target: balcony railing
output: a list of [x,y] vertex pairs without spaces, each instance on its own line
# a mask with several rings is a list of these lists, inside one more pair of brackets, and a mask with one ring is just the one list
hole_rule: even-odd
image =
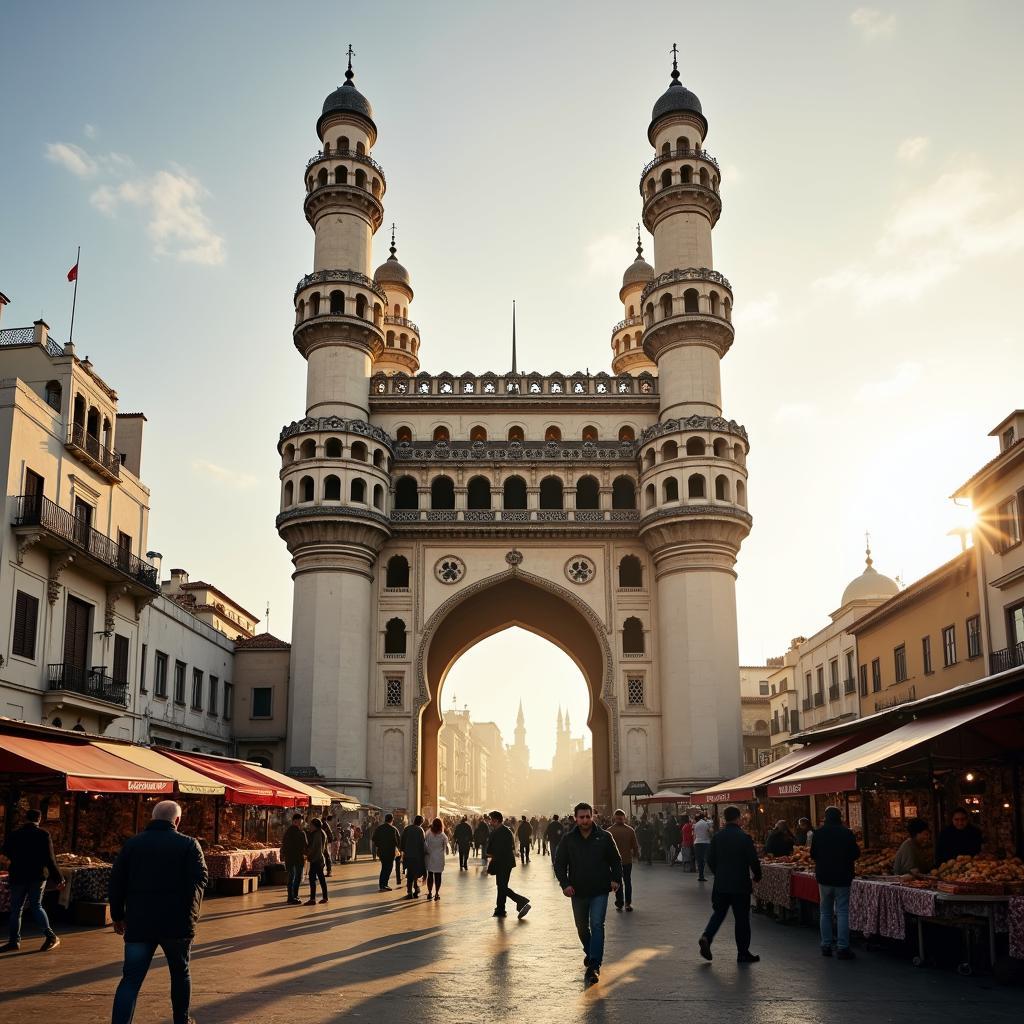
[[41,495],[23,495],[15,498],[14,527],[38,527],[83,551],[106,566],[122,573],[153,592],[159,591],[156,567],[142,560],[68,511]]
[[102,668],[85,668],[66,663],[48,665],[48,686],[51,691],[58,690],[69,691],[98,700],[124,707],[128,707],[128,683],[124,681],[117,681],[103,673]]
[[66,448],[83,458],[104,475],[116,480],[120,478],[121,461],[119,455],[105,446],[81,424],[74,423],[69,427]]
[[[35,327],[30,327],[0,329],[0,346],[14,346],[36,344]],[[47,338],[46,351],[53,359],[63,356],[63,346],[48,336]]]
[[812,708],[812,703],[811,698],[807,697],[802,698],[802,708],[804,711],[808,711]]
[[619,331],[628,327],[638,326],[643,323],[643,317],[640,315],[636,315],[626,318],[615,324],[611,332],[613,336],[615,334]]
[[641,175],[642,179],[653,169],[663,163],[681,159],[688,159],[692,158],[703,160],[711,164],[717,169],[719,165],[717,160],[705,151],[692,148],[678,148],[668,153],[659,155],[649,162],[643,169]]
[[995,673],[1005,671],[1012,668],[1024,665],[1024,641],[1005,649],[993,652],[992,657],[991,671]]
[[855,679],[849,678],[844,681],[844,693],[847,695],[853,694],[856,689]]
[[833,684],[829,686],[828,693],[829,702],[838,700],[840,691],[838,684]]
[[384,171],[381,165],[369,156],[350,149],[337,149],[327,153],[320,151],[307,161],[307,169],[314,164],[323,160],[351,160],[371,167],[383,176]]
[[820,707],[824,705],[825,701],[824,693],[820,692],[816,692],[814,695],[814,707]]
[[544,509],[444,510],[394,509],[390,515],[391,522],[398,524],[421,523],[532,523],[634,523],[639,521],[640,513],[634,509],[575,510],[548,510]]
[[384,315],[384,321],[385,325],[392,325],[401,327],[405,327],[417,333],[420,333],[417,324],[406,318],[398,316]]

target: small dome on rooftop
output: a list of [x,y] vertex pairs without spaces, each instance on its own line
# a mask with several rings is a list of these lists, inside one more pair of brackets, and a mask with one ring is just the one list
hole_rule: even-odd
[[900,591],[899,585],[892,579],[877,572],[874,568],[869,547],[867,551],[865,571],[849,583],[842,596],[841,607],[853,601],[868,600],[883,601],[897,595]]
[[637,283],[646,284],[654,278],[654,269],[643,257],[643,251],[639,224],[637,224],[637,234],[636,259],[625,271],[622,282],[622,289]]
[[377,268],[374,274],[374,279],[378,284],[396,283],[401,284],[411,292],[410,276],[406,268],[397,260],[395,240],[395,228],[393,224],[389,258]]
[[376,136],[376,128],[374,120],[372,107],[368,99],[355,88],[353,80],[354,76],[350,61],[345,76],[346,82],[328,95],[324,102],[321,116],[318,120],[317,127],[318,133],[322,123],[330,114],[339,113],[346,113],[360,117],[369,123]]
[[702,123],[704,133],[707,133],[707,120],[703,114],[700,100],[695,94],[680,83],[677,63],[674,58],[671,76],[672,80],[668,88],[656,102],[652,111],[652,118],[648,133],[653,142],[654,130],[658,122],[665,117],[677,113],[686,113],[695,114]]

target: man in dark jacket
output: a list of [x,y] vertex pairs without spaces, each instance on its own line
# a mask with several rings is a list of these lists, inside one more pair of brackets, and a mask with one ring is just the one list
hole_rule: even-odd
[[757,963],[760,957],[751,953],[749,947],[751,937],[750,906],[752,887],[751,877],[756,881],[761,880],[761,868],[752,839],[739,825],[740,813],[738,808],[730,806],[723,813],[725,827],[711,837],[707,858],[707,865],[714,875],[712,898],[713,913],[699,941],[700,955],[707,960],[712,960],[711,943],[731,907],[734,916],[737,961],[741,963]]
[[524,812],[517,828],[517,836],[519,848],[519,856],[522,864],[528,864],[530,860],[530,854],[532,842],[533,829]]
[[40,827],[41,812],[33,809],[26,812],[26,824],[9,834],[2,852],[10,861],[9,881],[10,891],[10,912],[9,941],[0,949],[0,953],[15,951],[20,948],[23,909],[27,901],[30,916],[43,930],[46,937],[40,951],[48,951],[60,945],[60,940],[52,929],[41,902],[48,880],[63,888],[63,877],[55,861],[53,846],[49,833]]
[[524,918],[531,908],[529,899],[514,892],[509,887],[511,872],[516,865],[515,839],[510,828],[503,823],[503,815],[498,811],[492,811],[489,816],[491,827],[485,851],[488,862],[488,874],[495,876],[497,893],[495,910],[492,916],[503,919],[506,915],[506,900],[510,898],[516,905],[519,919]]
[[482,861],[486,861],[486,849],[490,834],[490,830],[488,826],[486,818],[481,818],[473,834],[474,845],[479,853]]
[[406,875],[406,883],[407,891],[405,899],[418,898],[420,894],[419,883],[420,879],[426,876],[426,859],[425,834],[422,826],[424,820],[421,815],[415,815],[412,824],[404,829],[401,838],[402,859]]
[[453,833],[453,838],[459,854],[460,870],[468,870],[468,861],[470,849],[473,841],[473,831],[466,815],[461,820],[456,826]]
[[308,844],[308,835],[302,826],[303,818],[301,814],[293,814],[292,823],[285,832],[282,840],[281,855],[287,870],[287,903],[294,905],[302,905],[299,896]]
[[561,840],[564,834],[564,826],[557,813],[553,815],[551,820],[547,827],[546,834],[547,847],[551,857],[554,858],[557,847]]
[[177,833],[182,808],[173,801],[161,801],[153,809],[151,822],[143,832],[127,840],[113,865],[109,887],[109,901],[115,931],[125,939],[124,973],[114,996],[112,1024],[131,1024],[137,999],[157,947],[163,950],[170,970],[173,1024],[188,1024],[191,989],[189,957],[209,872],[197,840]]
[[970,823],[968,812],[965,807],[957,807],[952,813],[951,824],[943,828],[938,834],[936,844],[936,864],[938,865],[962,855],[975,856],[980,853],[983,843],[983,833],[974,825]]
[[395,860],[397,850],[401,840],[400,834],[393,824],[394,818],[393,814],[389,813],[385,815],[384,822],[378,825],[372,834],[372,841],[381,864],[379,876],[379,891],[392,891],[388,883]]
[[578,803],[574,809],[576,825],[561,839],[554,857],[554,872],[565,895],[571,899],[574,920],[584,952],[585,981],[597,983],[603,959],[605,924],[609,893],[617,891],[622,881],[622,861],[612,836],[593,821],[593,808],[588,803]]
[[833,909],[836,923],[837,959],[850,960],[856,956],[850,948],[849,931],[849,905],[850,889],[860,851],[853,832],[842,824],[842,813],[838,807],[829,807],[825,809],[823,825],[812,833],[809,855],[815,863],[815,875],[819,885],[820,903],[820,934],[822,955],[831,957],[833,942]]

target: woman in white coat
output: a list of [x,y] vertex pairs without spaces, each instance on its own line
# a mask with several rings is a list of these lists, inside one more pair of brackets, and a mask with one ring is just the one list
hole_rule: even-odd
[[425,836],[425,854],[427,877],[427,900],[440,899],[440,891],[446,855],[450,852],[450,847],[440,818],[434,818]]

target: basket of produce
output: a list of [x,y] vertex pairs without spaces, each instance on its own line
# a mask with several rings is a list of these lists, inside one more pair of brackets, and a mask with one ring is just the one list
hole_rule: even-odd
[[855,865],[855,869],[857,877],[865,877],[882,876],[891,874],[896,851],[890,848],[879,850],[866,850],[862,852]]
[[[1024,883],[1024,862],[1015,857],[1000,860],[984,853],[976,856],[962,855],[947,861],[932,871],[932,877],[939,882],[938,889],[944,892],[953,892],[965,895],[1003,895],[1008,887]],[[956,888],[943,888],[950,885]]]

